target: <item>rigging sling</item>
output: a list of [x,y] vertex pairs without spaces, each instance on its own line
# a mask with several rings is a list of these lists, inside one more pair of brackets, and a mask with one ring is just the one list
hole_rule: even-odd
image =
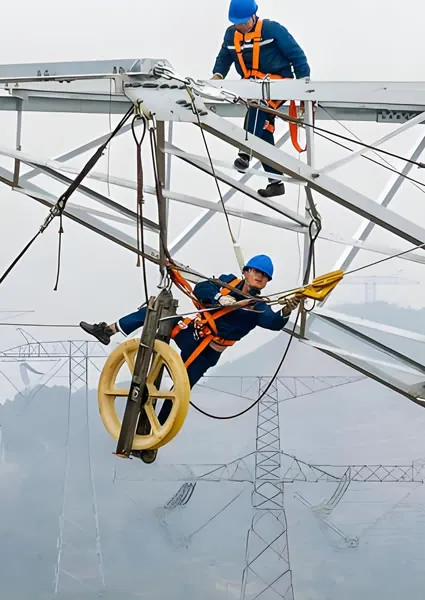
[[[213,313],[206,312],[199,313],[194,317],[187,317],[178,322],[173,329],[171,333],[172,340],[184,329],[192,324],[202,340],[184,363],[186,368],[194,361],[211,342],[224,347],[231,346],[236,343],[236,340],[226,340],[218,335],[217,327],[215,321],[221,317],[234,309],[231,307],[225,307]],[[201,309],[201,304],[194,295],[190,284],[183,278],[181,274],[173,270],[170,270],[171,277],[178,287],[183,287],[186,292],[188,292],[196,308]],[[221,288],[219,293],[221,297],[229,294],[231,290],[227,288]],[[239,284],[242,280],[238,278],[234,278],[228,285],[235,286]]]

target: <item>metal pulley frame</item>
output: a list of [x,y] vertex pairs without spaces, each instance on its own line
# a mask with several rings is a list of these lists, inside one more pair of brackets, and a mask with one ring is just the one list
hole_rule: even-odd
[[[173,439],[181,429],[187,414],[190,398],[190,386],[187,372],[179,354],[169,346],[171,330],[173,319],[164,318],[175,315],[178,302],[173,297],[170,291],[164,288],[157,297],[151,297],[147,306],[146,318],[139,341],[133,338],[122,343],[112,352],[106,361],[99,380],[98,391],[98,401],[101,418],[105,427],[112,437],[117,440],[116,455],[127,459],[134,450],[149,450],[159,448]],[[160,400],[172,401],[173,406],[166,422],[160,425],[155,410],[155,405]],[[132,376],[130,388],[119,388],[116,384],[118,373],[125,363],[128,367]],[[121,423],[115,408],[116,397],[128,397],[122,423]],[[173,384],[171,389],[161,388],[164,370],[168,371]]]

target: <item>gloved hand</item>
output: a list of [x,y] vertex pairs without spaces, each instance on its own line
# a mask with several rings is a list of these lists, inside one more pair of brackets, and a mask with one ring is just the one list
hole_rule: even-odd
[[212,80],[218,80],[223,79],[223,77],[220,73],[216,73],[209,79]]
[[226,296],[220,296],[219,300],[218,298],[218,303],[222,306],[229,306],[235,303],[236,301],[237,300],[233,297],[229,295],[224,295]]
[[289,316],[292,311],[298,306],[301,300],[301,296],[293,296],[291,297],[287,297],[279,300],[279,304],[283,305],[282,311],[282,315],[285,316]]

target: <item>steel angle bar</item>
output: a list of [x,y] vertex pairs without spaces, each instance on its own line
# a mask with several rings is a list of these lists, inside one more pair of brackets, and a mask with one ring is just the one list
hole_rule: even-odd
[[[401,364],[384,360],[372,358],[366,355],[360,354],[346,349],[338,348],[337,353],[342,356],[351,359],[357,359],[370,366],[372,364],[388,368],[392,370],[397,370],[411,375],[415,375],[423,379],[425,378],[425,370],[419,371]],[[310,339],[302,340],[302,343],[312,346],[318,349],[329,350],[334,351],[336,346],[318,341],[313,341]]]
[[[61,163],[56,165],[57,169],[77,174],[79,172],[77,168],[68,167],[62,164],[69,160],[79,156],[84,153],[100,146],[107,140],[111,133],[108,133],[104,135],[96,138],[52,160],[55,163]],[[28,181],[36,176],[40,173],[39,169],[35,168],[20,176],[20,181]],[[116,138],[126,133],[131,130],[131,124],[126,124],[116,133],[115,138]],[[141,123],[138,119],[134,124],[135,128],[140,127]]]
[[[190,159],[201,162],[209,166],[210,164],[209,159],[203,156],[192,154],[182,150],[173,150],[169,148],[165,148],[164,152],[170,155]],[[272,176],[278,180],[291,184],[302,186],[308,185],[307,184],[297,179],[291,178],[285,175],[276,175],[278,174]],[[217,159],[212,160],[214,168],[217,166],[227,170],[235,171],[233,164],[228,162]],[[246,174],[269,178],[271,174],[258,169],[250,168],[245,171]]]
[[[405,396],[424,407],[425,405],[425,365],[381,342],[372,338],[340,321],[323,316],[323,320],[315,318],[313,331],[310,319],[307,323],[307,330],[302,336],[298,327],[296,333],[296,337],[301,337],[304,342],[317,348],[317,349]],[[393,376],[394,371],[400,372],[400,377]]]
[[311,188],[351,211],[369,219],[389,231],[405,240],[416,245],[425,244],[425,229],[413,222],[401,216],[378,204],[366,196],[343,184],[327,175],[318,174],[315,169],[264,141],[246,132],[222,118],[210,114],[201,117],[203,128],[210,133],[238,148],[254,154],[257,158],[275,168],[279,171],[308,182]]
[[[423,112],[418,115],[410,119],[405,123],[401,125],[396,129],[372,143],[368,145],[377,148],[386,142],[403,133],[418,124],[423,122],[425,119],[425,112]],[[355,151],[354,151],[347,156],[339,160],[328,164],[318,170],[322,174],[327,173],[333,170],[337,169],[353,160],[359,156],[362,156],[369,152],[373,151],[373,148],[361,148]]]
[[[128,226],[134,226],[134,220],[126,217],[111,213],[107,213],[103,211],[73,203],[68,201],[66,205],[70,206],[77,211],[81,213],[86,213],[90,215],[118,223]],[[18,192],[21,190],[13,190]]]
[[[128,216],[136,224],[137,218],[137,214],[129,209],[112,200],[104,195],[81,184],[77,188],[78,192],[92,200],[98,202],[106,207],[119,213]],[[39,168],[47,175],[67,185],[71,184],[72,180],[64,175],[48,167],[40,166]],[[144,226],[148,229],[159,234],[159,225],[145,216],[143,219]]]
[[[389,206],[392,200],[400,189],[402,185],[406,180],[405,178],[410,172],[413,167],[412,163],[406,163],[399,174],[393,174],[383,192],[378,198],[377,203],[385,207]],[[337,261],[334,266],[334,270],[347,270],[359,252],[359,246],[345,249]],[[360,225],[358,229],[354,235],[354,239],[364,243],[372,232],[376,224],[365,219]],[[409,155],[410,160],[417,161],[425,148],[425,137],[421,136],[419,140],[415,144]]]
[[[202,215],[198,217],[180,234],[176,238],[169,248],[171,252],[178,252],[192,236],[192,232],[198,232],[201,227],[209,221],[209,215],[218,212],[223,213],[221,201],[215,202],[164,189],[163,194],[166,199],[199,207],[208,211],[202,214],[208,217],[204,222]],[[403,251],[398,248],[363,242],[349,237],[345,238],[333,232],[321,229],[319,238],[352,248],[357,248],[383,255],[391,256]],[[278,219],[249,211],[226,207],[227,213],[232,216],[304,234],[306,228],[291,222]],[[108,175],[106,173],[90,172],[87,178],[129,189],[137,190],[136,182],[129,180]],[[405,260],[425,264],[425,256],[416,251],[401,256],[399,260]],[[223,195],[223,202],[227,202],[235,195],[236,191],[232,189]],[[144,185],[143,189],[145,194],[156,195],[154,186]],[[65,172],[78,174],[79,170],[70,167],[61,167]]]
[[[312,321],[308,321],[306,332],[306,337],[309,338],[311,333],[319,334],[319,330],[331,334],[331,332],[339,334],[340,340],[345,336],[351,340],[352,344],[355,342],[367,346],[377,353],[383,353],[389,356],[405,363],[420,371],[425,372],[425,365],[417,361],[403,353],[365,334],[334,318],[328,316],[322,315],[319,324],[316,319],[314,327],[317,329],[313,332]],[[325,336],[324,341],[327,341]]]
[[[194,233],[197,233],[208,223],[215,213],[211,208],[201,215],[195,218],[184,231],[180,233],[170,245],[170,250],[176,252],[182,249],[187,242],[192,238]],[[252,174],[257,172],[262,167],[261,162],[257,161],[249,173],[245,174],[239,180],[241,184],[244,184],[251,178]],[[223,204],[227,204],[238,191],[233,188],[229,190],[222,196]],[[282,147],[288,140],[290,136],[288,131],[276,141],[276,147]],[[215,204],[217,207],[222,205],[219,199]],[[171,159],[171,154],[169,156]]]
[[[268,224],[280,228],[301,232],[305,230],[304,228],[291,222],[277,219],[248,211],[242,211],[228,208],[227,211],[230,215],[252,221]],[[202,208],[214,212],[223,212],[223,208],[220,202],[215,202],[193,197],[166,189],[163,189],[163,196],[168,199]],[[112,176],[105,174],[96,172],[92,172],[87,175],[87,179],[91,179],[102,182],[108,182],[113,185],[129,189],[136,190],[137,186],[136,182],[129,180]],[[154,186],[144,185],[143,190],[145,194],[157,195]],[[65,167],[61,167],[61,171],[78,174],[79,170],[75,168]],[[172,246],[169,251],[176,251]],[[103,216],[107,217],[106,212]]]
[[[217,177],[217,179],[243,193],[271,209],[285,216],[306,227],[308,226],[308,222],[306,218],[296,213],[276,202],[263,198],[250,188],[239,181],[216,169],[213,172],[210,166],[198,160],[189,158],[182,152],[182,154],[178,156],[178,158],[198,168],[204,172]],[[175,146],[170,144],[166,144],[166,147],[178,150],[181,150]]]
[[[293,80],[276,80],[270,81],[271,97],[276,98],[293,98],[297,100],[339,103],[357,103],[361,106],[368,105],[390,105],[394,110],[399,106],[412,105],[422,112],[425,108],[425,81],[331,81]],[[239,98],[263,99],[262,86],[262,80],[208,80],[208,84]]]
[[[376,365],[373,369],[369,362],[369,358],[366,362],[361,361],[357,358],[340,355],[340,349],[337,345],[327,342],[325,346],[323,342],[323,337],[309,333],[308,338],[305,343],[309,342],[312,346],[315,342],[318,350],[332,358],[361,373],[369,378],[374,380],[388,388],[404,396],[423,407],[425,407],[425,396],[422,400],[422,398],[410,392],[412,387],[399,379],[380,369]],[[425,375],[422,377],[425,379]]]
[[[140,254],[137,249],[136,239],[132,236],[126,234],[91,215],[87,211],[83,211],[78,207],[73,207],[70,204],[64,212],[70,219],[84,226],[92,231],[137,254]],[[57,198],[51,194],[41,189],[40,187],[28,182],[26,188],[13,188],[14,190],[27,196],[50,208],[55,205]],[[194,283],[206,280],[203,276],[194,269],[178,261],[174,261],[177,266],[182,268],[189,267],[192,273],[185,272],[185,278]],[[146,258],[159,265],[159,252],[145,243],[145,250]],[[11,179],[12,173],[0,166],[0,177],[11,186],[12,183]]]
[[[397,350],[367,335],[356,329],[354,329],[345,323],[329,316],[322,315],[320,320],[326,322],[319,325],[328,325],[327,331],[338,330],[343,334],[346,334],[352,341],[359,342],[372,348],[374,351],[381,352],[398,360],[404,362],[418,370],[425,373],[425,365]],[[312,330],[311,322],[307,329],[307,337]],[[315,327],[318,328],[317,321]]]
[[[286,221],[272,217],[249,211],[226,207],[226,211],[230,216],[234,216],[246,220],[261,223],[275,227],[301,233],[305,233],[305,228],[290,221]],[[192,197],[167,190],[164,190],[163,195],[168,199],[206,209],[214,214],[225,212],[220,202],[215,202]],[[177,244],[175,243],[170,246],[170,250],[175,252],[181,248],[176,248]]]
[[[46,161],[29,155],[20,151],[0,147],[0,155],[7,156],[13,158],[17,158],[24,163],[38,168],[40,172],[67,185],[71,184],[73,180],[61,173],[51,166],[53,161]],[[137,217],[136,213],[114,201],[100,193],[85,186],[81,183],[77,189],[82,194],[114,211],[124,215],[136,222]],[[159,232],[159,226],[149,219],[145,218],[144,222],[147,228],[152,231]],[[39,186],[35,186],[38,191],[44,191]],[[23,185],[21,190],[26,190]],[[81,169],[75,171],[79,173]],[[61,164],[58,168],[62,168]]]
[[[137,248],[136,238],[123,232],[92,215],[86,211],[72,205],[67,205],[64,211],[64,215],[79,224],[104,237],[126,249],[131,251],[136,254],[142,254]],[[18,191],[46,206],[50,208],[56,204],[56,198],[46,193],[32,193],[19,189]],[[191,273],[184,272],[186,279],[194,283],[206,280],[203,276],[190,267],[178,261],[174,261],[177,266],[183,268],[187,267],[191,269]],[[159,252],[145,243],[144,246],[146,259],[158,266],[160,259]]]
[[336,322],[341,321],[352,325],[359,326],[386,333],[399,337],[405,338],[414,341],[420,342],[425,344],[425,335],[396,327],[379,322],[375,322],[358,317],[356,317],[339,312],[321,308],[316,308],[311,312],[318,317],[329,318]]
[[[392,256],[403,251],[403,249],[360,241],[348,237],[346,238],[332,232],[326,231],[322,229],[319,234],[319,238],[345,246],[354,247],[359,250],[363,250],[383,255]],[[399,260],[405,260],[418,263],[425,264],[425,254],[421,254],[419,252],[410,252],[398,257]],[[329,299],[325,299],[322,303],[323,305]],[[341,267],[336,267],[331,270],[337,270]]]
[[58,78],[66,76],[90,76],[94,74],[101,75],[116,75],[122,73],[139,73],[141,70],[145,61],[150,59],[120,59],[79,61],[45,62],[6,64],[0,64],[0,80],[4,80],[8,81],[12,78],[17,78],[30,79],[35,81],[39,81],[44,77],[56,77]]

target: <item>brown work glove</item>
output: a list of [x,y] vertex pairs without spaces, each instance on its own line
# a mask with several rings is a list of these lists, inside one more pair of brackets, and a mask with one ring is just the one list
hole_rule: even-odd
[[223,79],[223,77],[220,73],[216,73],[209,79],[214,80],[218,80]]
[[278,302],[283,306],[282,310],[282,314],[284,317],[289,316],[294,309],[296,309],[299,304],[301,300],[301,296],[291,296],[293,297],[288,297],[281,300]]

